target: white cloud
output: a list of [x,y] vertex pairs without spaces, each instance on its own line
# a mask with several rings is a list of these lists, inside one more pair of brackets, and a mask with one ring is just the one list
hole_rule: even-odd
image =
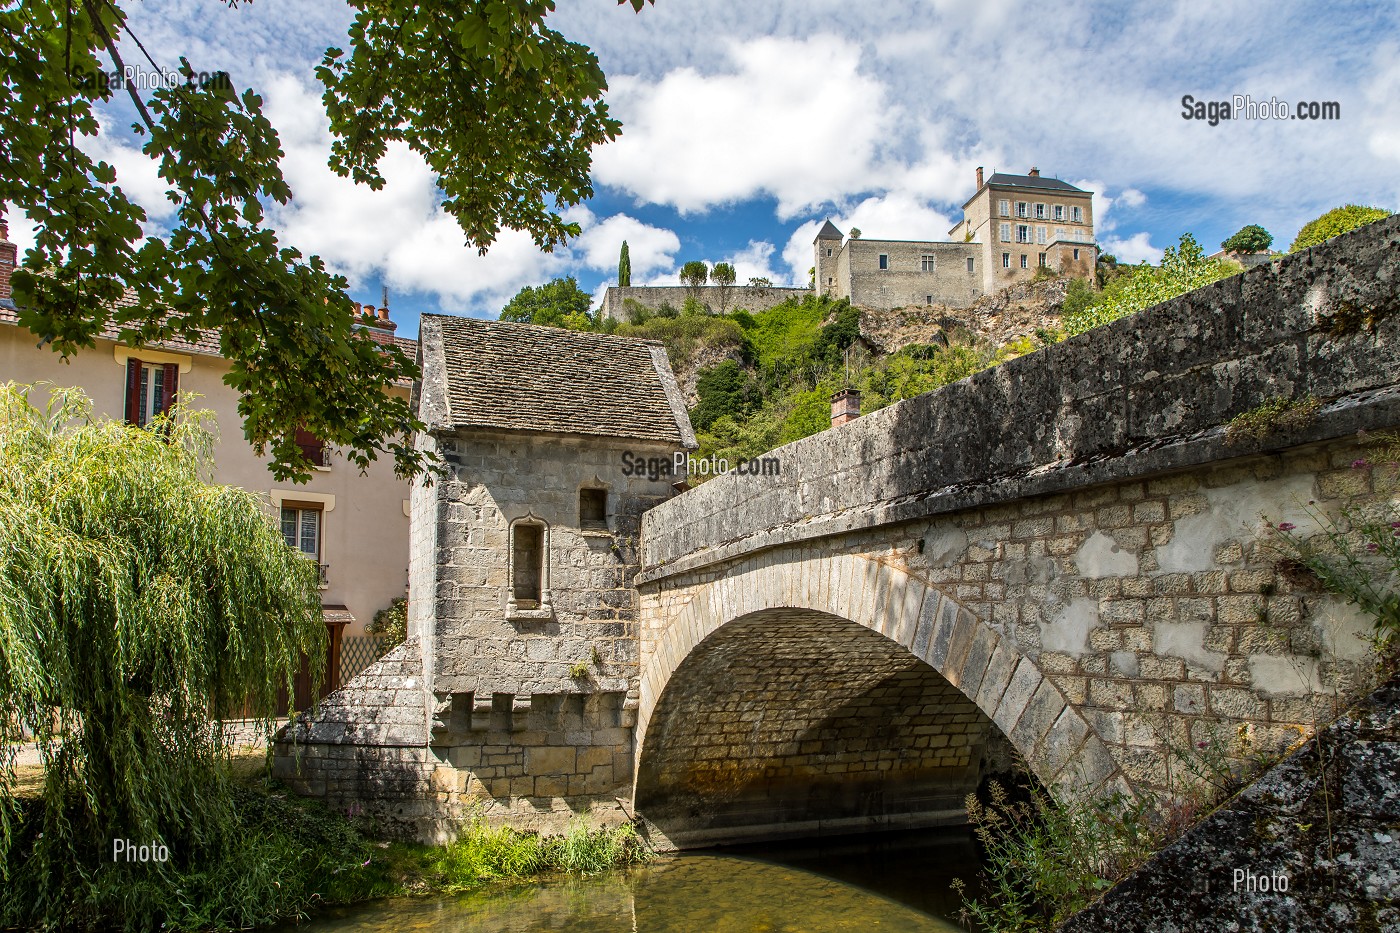
[[[280,133],[286,153],[282,169],[294,196],[289,206],[273,208],[269,216],[282,238],[308,255],[317,254],[350,281],[352,289],[372,288],[382,282],[391,288],[435,295],[442,307],[453,311],[472,310],[494,314],[519,288],[541,282],[566,270],[567,253],[543,254],[527,234],[505,229],[485,257],[465,245],[463,233],[453,218],[441,209],[432,174],[426,163],[403,144],[391,143],[380,167],[386,185],[377,192],[333,173],[326,164],[330,141],[328,124],[316,93],[295,76],[281,75],[268,83],[266,113]],[[592,221],[592,214],[584,211],[569,216]]]
[[24,213],[20,211],[12,204],[0,205],[3,209],[4,218],[8,225],[10,241],[16,245],[18,250],[18,261],[23,261],[25,251],[34,245],[36,233],[35,226]]
[[1126,238],[1107,237],[1101,240],[1102,251],[1115,256],[1120,262],[1133,264],[1143,261],[1156,264],[1163,257],[1163,250],[1150,244],[1150,234],[1146,232],[1138,232]]
[[[865,198],[854,207],[828,219],[847,236],[852,228],[858,228],[864,238],[877,239],[929,241],[946,241],[952,224],[948,217],[923,201],[903,193]],[[790,269],[791,281],[798,286],[806,285],[814,260],[813,242],[822,221],[812,220],[799,225],[790,237],[783,251],[783,259]]]
[[686,213],[767,194],[777,199],[779,217],[788,218],[800,210],[869,189],[882,140],[893,131],[896,109],[887,102],[883,84],[859,72],[860,47],[831,36],[816,36],[803,41],[767,38],[729,44],[725,72],[708,74],[682,67],[655,81],[628,75],[614,76],[608,104],[626,127],[621,139],[596,152],[594,171],[598,180],[653,203],[669,204]]
[[622,241],[627,241],[633,276],[637,283],[660,271],[674,269],[675,254],[680,248],[680,240],[673,231],[649,225],[625,214],[617,214],[595,223],[590,212],[587,219],[579,221],[587,228],[571,246],[572,252],[579,257],[584,265],[592,269],[616,272]]
[[774,244],[764,241],[750,241],[745,248],[727,255],[724,260],[734,266],[736,274],[736,284],[745,285],[752,278],[765,278],[777,285],[783,283],[785,276],[772,269],[772,259],[775,252]]

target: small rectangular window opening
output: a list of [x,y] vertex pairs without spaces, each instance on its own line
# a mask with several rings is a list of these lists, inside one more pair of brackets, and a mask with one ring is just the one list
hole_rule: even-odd
[[607,490],[594,488],[580,489],[579,511],[580,515],[580,526],[586,528],[606,528]]

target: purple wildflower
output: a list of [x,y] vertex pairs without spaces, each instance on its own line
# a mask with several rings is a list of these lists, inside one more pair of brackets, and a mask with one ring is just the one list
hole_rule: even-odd
[[1366,546],[1366,550],[1371,553],[1374,553],[1378,551],[1378,545],[1374,542],[1368,542]]
[[1296,528],[1296,524],[1289,522],[1280,522],[1277,527],[1280,531],[1290,531]]
[[1364,459],[1357,459],[1352,462],[1351,467],[1354,469],[1364,469],[1370,464]]

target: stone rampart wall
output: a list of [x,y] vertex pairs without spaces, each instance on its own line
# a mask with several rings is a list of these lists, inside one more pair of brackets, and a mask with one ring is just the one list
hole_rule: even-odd
[[[731,312],[742,309],[754,312],[766,310],[790,299],[799,299],[813,293],[808,288],[764,287],[736,285],[727,287],[717,286],[701,286],[693,292],[698,300],[715,312]],[[627,302],[634,301],[651,310],[657,310],[665,303],[679,311],[693,291],[684,286],[611,286],[606,289],[600,308],[602,316],[624,321],[628,319]]]

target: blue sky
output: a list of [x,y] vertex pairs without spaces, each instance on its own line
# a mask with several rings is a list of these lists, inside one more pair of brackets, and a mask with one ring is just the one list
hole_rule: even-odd
[[[518,288],[570,273],[597,296],[613,277],[621,239],[631,244],[635,284],[674,282],[678,266],[689,259],[736,262],[740,274],[805,285],[813,234],[825,217],[879,239],[942,239],[973,189],[975,167],[1021,173],[1032,167],[1096,191],[1099,242],[1122,258],[1154,260],[1185,231],[1211,249],[1245,223],[1262,223],[1284,249],[1303,222],[1347,201],[1400,207],[1400,3],[1120,2],[968,2],[964,0],[661,0],[638,15],[610,0],[560,0],[550,25],[595,49],[610,80],[609,104],[624,126],[622,139],[595,152],[595,199],[573,213],[584,234],[562,251],[542,255],[525,236],[507,232],[485,258],[462,246],[460,233],[438,207],[431,175],[413,154],[392,148],[382,169],[389,183],[381,193],[358,188],[325,168],[328,140],[312,69],[326,46],[343,44],[351,10],[330,0],[264,0],[232,10],[209,0],[150,0],[131,4],[132,26],[158,60],[174,67],[183,53],[200,70],[224,69],[264,94],[268,114],[281,133],[294,202],[271,215],[281,238],[350,277],[353,298],[376,304],[385,284],[402,334],[413,335],[420,311],[494,316]],[[1339,101],[1339,122],[1195,122],[1181,118],[1183,94],[1211,101],[1245,93],[1256,99]],[[169,217],[155,172],[126,131],[131,114],[116,103],[90,148],[116,165],[120,182],[149,208],[154,234]],[[30,234],[25,220],[11,216],[13,237],[23,246]]]

